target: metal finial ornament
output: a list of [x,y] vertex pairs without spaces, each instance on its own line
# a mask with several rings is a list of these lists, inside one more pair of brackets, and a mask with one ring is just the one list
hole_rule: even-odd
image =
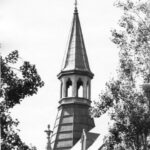
[[75,0],[75,8],[77,8],[77,0]]
[[75,4],[75,10],[74,11],[76,15],[78,13],[77,6],[78,2],[77,4],[77,0],[75,0],[74,6]]
[[50,125],[48,125],[48,130],[45,130],[45,131],[47,134],[48,138],[50,138],[50,134],[53,132],[50,130]]
[[47,134],[47,138],[48,140],[46,150],[52,150],[51,145],[50,136],[52,132],[50,129],[50,125],[48,125],[48,130],[45,130],[45,131]]

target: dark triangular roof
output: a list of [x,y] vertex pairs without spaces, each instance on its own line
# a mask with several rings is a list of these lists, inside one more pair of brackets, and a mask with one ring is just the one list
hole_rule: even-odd
[[[77,145],[75,145],[70,149],[73,150],[79,150],[82,149],[80,150],[89,149],[100,136],[100,134],[91,132],[84,132],[86,133],[82,132],[82,135],[80,139],[76,144]],[[99,150],[97,149],[92,149],[95,150]]]
[[78,11],[76,7],[75,8],[73,19],[71,30],[69,38],[69,41],[66,53],[65,54],[61,70],[61,72],[72,71],[76,71],[87,72],[93,75],[90,69],[88,60],[86,52],[86,47],[85,49],[84,41],[81,28],[80,22],[78,14]]

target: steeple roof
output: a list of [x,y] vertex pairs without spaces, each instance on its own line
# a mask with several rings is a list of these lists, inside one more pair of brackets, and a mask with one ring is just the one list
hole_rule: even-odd
[[71,32],[70,33],[68,46],[65,55],[62,66],[61,71],[61,72],[74,71],[78,71],[91,73],[90,74],[92,77],[93,75],[90,69],[88,60],[86,52],[86,50],[82,33],[82,31],[79,18],[78,13],[77,7],[75,6],[74,14],[71,28]]

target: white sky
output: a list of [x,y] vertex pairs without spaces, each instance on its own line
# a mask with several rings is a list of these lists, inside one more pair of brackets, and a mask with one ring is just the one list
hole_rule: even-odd
[[[16,106],[13,112],[13,116],[19,119],[20,123],[19,127],[21,130],[20,134],[23,140],[28,144],[32,143],[33,145],[37,146],[38,150],[44,150],[46,145],[46,136],[44,131],[49,123],[53,127],[57,111],[59,98],[60,84],[56,76],[59,73],[68,38],[68,36],[72,20],[74,8],[74,0],[0,0],[0,39],[1,47],[0,51],[5,54],[13,50],[19,50],[20,56],[25,60],[27,60],[36,65],[38,71],[45,83],[45,86],[39,90],[38,94],[24,100],[21,105]],[[78,8],[80,20],[87,52],[91,69],[95,76],[92,82],[92,100],[98,100],[98,96],[101,90],[105,88],[105,82],[114,76],[115,71],[118,61],[118,50],[114,44],[110,40],[111,35],[110,30],[116,27],[120,14],[120,10],[113,6],[114,0],[106,0],[102,1],[98,0],[80,0]]]

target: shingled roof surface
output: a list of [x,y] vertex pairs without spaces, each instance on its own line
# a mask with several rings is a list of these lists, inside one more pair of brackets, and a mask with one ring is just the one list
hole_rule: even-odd
[[76,70],[82,71],[91,72],[90,69],[88,60],[85,47],[84,41],[81,28],[80,22],[77,9],[75,9],[74,14],[71,30],[69,38],[69,41],[67,50],[65,54],[62,66],[61,71],[65,71]]

